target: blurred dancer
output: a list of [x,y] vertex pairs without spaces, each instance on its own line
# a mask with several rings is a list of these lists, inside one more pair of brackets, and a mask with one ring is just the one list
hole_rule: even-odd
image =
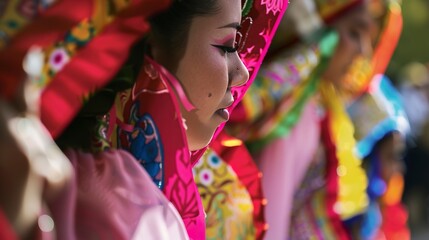
[[[305,16],[315,13],[317,17],[310,18],[314,27],[313,31],[296,27],[297,31],[304,34],[300,38],[314,44],[305,44],[290,51],[283,51],[266,64],[243,102],[241,115],[232,117],[240,124],[232,128],[231,132],[241,135],[255,155],[263,173],[263,186],[268,200],[266,217],[270,226],[266,238],[280,239],[333,238],[346,240],[349,236],[341,221],[362,212],[367,205],[365,177],[358,158],[354,154],[353,127],[344,109],[345,100],[358,96],[368,83],[370,75],[387,67],[387,60],[393,51],[392,45],[399,37],[398,31],[392,31],[392,23],[388,28],[374,19],[372,6],[363,1],[338,2],[333,8],[331,2],[320,1],[300,3],[307,14],[294,14]],[[343,82],[354,69],[364,70],[362,80],[351,87]],[[391,20],[391,10],[382,2],[381,7],[382,17]],[[400,10],[398,18],[398,6],[394,1],[394,19],[400,22]],[[324,22],[333,28],[334,32],[319,30]],[[387,35],[392,44],[382,46]],[[383,51],[388,53],[379,58]]]
[[367,190],[370,200],[368,208],[362,217],[353,220],[358,233],[353,237],[357,239],[410,239],[410,232],[407,226],[407,213],[401,201],[404,184],[403,176],[404,172],[402,157],[405,151],[405,144],[406,136],[411,129],[399,94],[387,78],[378,74],[372,81],[369,87],[368,92],[355,101],[348,109],[356,130],[355,135],[358,141],[357,152],[363,159],[363,163],[368,179],[368,186]]

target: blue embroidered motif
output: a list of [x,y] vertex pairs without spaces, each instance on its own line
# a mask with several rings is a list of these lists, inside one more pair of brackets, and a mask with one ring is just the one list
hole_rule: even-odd
[[134,157],[138,160],[148,173],[158,188],[162,189],[164,184],[164,173],[163,166],[164,162],[163,147],[159,132],[155,123],[151,116],[147,113],[139,117],[138,114],[139,104],[135,103],[131,110],[131,118],[135,124],[133,132],[128,134],[128,138],[130,143],[129,150]]

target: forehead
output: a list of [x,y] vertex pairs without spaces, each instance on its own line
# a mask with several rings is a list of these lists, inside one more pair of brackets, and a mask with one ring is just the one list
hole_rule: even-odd
[[364,5],[362,5],[348,12],[341,18],[335,23],[338,24],[343,24],[354,25],[360,27],[366,28],[368,26],[373,22],[373,18],[368,8],[368,6]]
[[219,27],[227,25],[234,22],[241,23],[241,0],[217,0],[217,6],[218,10],[213,14],[201,16],[195,19],[201,21],[205,24],[208,24],[207,27],[213,26],[214,27]]

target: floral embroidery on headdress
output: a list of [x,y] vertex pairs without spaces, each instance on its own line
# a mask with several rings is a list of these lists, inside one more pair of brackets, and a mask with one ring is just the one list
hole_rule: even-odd
[[281,0],[262,0],[261,3],[261,5],[265,5],[266,7],[266,13],[272,12],[273,14],[274,15],[275,15],[281,11],[284,7],[285,3],[285,1]]

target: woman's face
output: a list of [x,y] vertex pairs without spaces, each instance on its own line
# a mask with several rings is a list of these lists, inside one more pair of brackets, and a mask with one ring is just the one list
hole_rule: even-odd
[[173,73],[182,84],[187,95],[196,109],[189,112],[181,106],[181,113],[186,122],[187,129],[186,133],[190,150],[197,150],[206,146],[210,141],[217,127],[222,123],[228,120],[229,112],[225,109],[233,103],[234,99],[231,93],[231,87],[243,85],[249,79],[249,74],[247,70],[239,57],[237,52],[233,51],[235,44],[235,39],[241,20],[241,0],[218,0],[219,11],[213,14],[195,17],[191,22],[187,41],[183,56],[179,61],[176,71]]
[[325,73],[324,74],[324,79],[331,81],[336,85],[339,86],[341,81],[349,69],[354,60],[359,56],[370,57],[372,54],[372,43],[377,31],[375,22],[366,7],[362,6],[338,20],[333,26],[337,31],[339,35],[339,42],[337,48]]

